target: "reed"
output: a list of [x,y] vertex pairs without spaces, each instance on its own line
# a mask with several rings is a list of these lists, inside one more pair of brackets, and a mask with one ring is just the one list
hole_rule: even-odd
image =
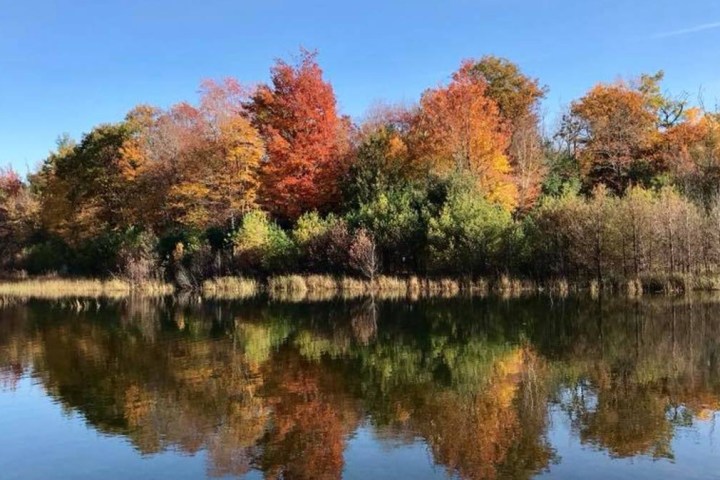
[[202,290],[203,295],[209,298],[223,299],[248,298],[257,295],[261,289],[259,282],[254,279],[243,277],[224,276],[203,281]]
[[136,285],[117,279],[104,280],[88,279],[40,278],[36,279],[28,279],[0,282],[0,296],[8,297],[54,299],[58,299],[70,297],[103,297],[116,298],[125,297],[131,294],[150,295],[167,295],[173,292],[172,286],[158,282],[148,282]]
[[399,298],[406,297],[408,294],[409,279],[396,277],[386,276],[383,275],[376,278],[374,283],[369,286],[374,293],[384,298]]
[[708,274],[698,275],[692,278],[692,287],[694,290],[709,291],[716,291],[720,290],[720,276]]
[[307,284],[304,277],[297,275],[283,275],[269,278],[267,282],[267,291],[271,298],[282,300],[292,300],[299,301],[305,298],[308,290]]
[[331,292],[337,292],[340,288],[337,278],[329,275],[310,275],[304,278],[307,290],[312,293]]
[[[540,292],[566,297],[572,292],[588,289],[591,297],[597,297],[601,290],[622,292],[633,298],[649,293],[661,293],[672,295],[697,291],[720,291],[720,275],[644,274],[637,278],[619,278],[601,284],[595,280],[582,284],[559,278],[537,284],[531,281],[504,276],[491,280],[480,278],[425,278],[416,276],[402,277],[382,275],[372,280],[355,277],[324,275],[305,275],[291,274],[271,277],[264,281],[253,278],[238,276],[225,276],[207,280],[202,283],[200,293],[204,298],[225,299],[244,299],[266,292],[273,299],[289,301],[322,301],[337,297],[350,298],[373,296],[382,299],[406,299],[413,300],[432,297],[450,298],[462,295],[483,297],[492,293],[507,298]],[[174,289],[171,285],[160,282],[146,282],[136,286],[122,279],[99,280],[95,279],[72,279],[52,277],[10,279],[0,282],[0,297],[6,306],[12,299],[60,299],[76,297],[123,298],[133,295],[156,297],[174,294]]]
[[481,278],[477,279],[467,278],[460,283],[461,291],[465,292],[468,296],[475,296],[484,297],[488,295],[490,291],[490,285],[487,279]]
[[549,281],[543,285],[548,291],[552,295],[556,295],[562,298],[564,298],[568,296],[570,292],[570,285],[567,279],[563,278],[558,278]]
[[637,277],[633,279],[626,280],[625,289],[628,297],[633,298],[637,298],[643,296],[643,287],[642,282]]

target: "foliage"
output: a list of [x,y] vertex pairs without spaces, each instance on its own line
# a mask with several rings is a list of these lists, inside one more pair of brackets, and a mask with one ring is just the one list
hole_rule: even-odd
[[372,233],[380,248],[380,257],[384,259],[386,267],[393,271],[411,271],[420,268],[422,252],[425,242],[425,227],[427,212],[427,193],[415,188],[408,187],[404,188],[394,188],[379,194],[369,202],[361,204],[357,210],[351,213],[350,222],[359,228],[364,228]]
[[36,200],[27,187],[13,170],[0,168],[0,270],[15,267],[19,262],[19,256],[24,246],[28,244],[36,227],[38,208]]
[[233,247],[233,256],[241,271],[261,272],[278,271],[283,271],[291,269],[295,251],[295,244],[287,233],[269,219],[267,214],[258,210],[247,213],[243,218],[240,227],[233,235],[232,241]]
[[134,203],[136,221],[155,228],[166,228],[173,225],[203,229],[234,221],[235,217],[255,208],[259,186],[258,169],[266,150],[259,133],[245,116],[241,101],[244,97],[243,89],[236,81],[228,80],[221,84],[209,81],[203,84],[201,101],[198,107],[183,103],[174,106],[165,112],[141,106],[129,113],[126,121],[138,131],[122,145],[122,173],[141,199],[152,198],[160,208],[149,209],[147,203]]
[[331,214],[323,219],[316,211],[302,215],[298,220],[293,231],[293,238],[299,250],[300,266],[308,271],[319,273],[336,273],[346,271],[348,264],[348,255],[351,239],[351,235],[347,224],[344,219],[335,216]]
[[473,63],[470,68],[470,74],[479,77],[487,84],[487,96],[496,102],[501,115],[515,125],[524,118],[534,113],[540,100],[545,96],[547,89],[540,85],[539,81],[524,74],[517,65],[504,58],[488,55]]
[[243,275],[347,274],[373,276],[380,269],[391,275],[521,276],[541,280],[563,277],[616,285],[645,278],[707,278],[720,273],[720,115],[661,91],[662,72],[595,86],[571,104],[555,133],[544,136],[539,107],[547,89],[509,60],[492,56],[463,62],[448,83],[424,91],[417,105],[375,105],[357,126],[339,112],[332,85],[324,78],[315,53],[303,50],[295,63],[278,60],[271,71],[271,83],[250,89],[231,79],[203,82],[197,103],[182,102],[164,109],[141,104],[131,110],[122,121],[95,126],[76,142],[65,135],[36,172],[23,179],[12,171],[0,170],[0,269],[4,271],[128,277],[134,283],[166,276],[185,288],[199,288],[209,277]]
[[408,152],[406,135],[394,125],[385,123],[378,126],[366,127],[367,131],[361,139],[352,163],[343,183],[343,196],[347,208],[356,208],[360,205],[370,201],[382,192],[394,187],[410,183],[419,177],[418,165],[414,163]]
[[539,81],[524,74],[517,65],[506,59],[493,56],[486,56],[471,65],[471,73],[486,84],[486,95],[497,104],[500,115],[510,127],[510,143],[507,154],[513,171],[512,178],[518,193],[517,205],[519,209],[527,211],[534,205],[540,193],[543,178],[546,172],[543,143],[539,125],[539,103],[545,96],[547,89],[540,85]]
[[337,114],[335,96],[331,85],[322,79],[322,71],[316,61],[316,53],[302,50],[298,63],[293,66],[279,59],[272,70],[272,86],[262,85],[255,92],[247,106],[253,120],[265,139],[268,158],[262,167],[264,205],[273,214],[286,219],[297,219],[303,212],[315,209],[326,210],[339,197],[339,181],[344,169],[343,157],[346,146],[343,135],[348,129],[347,121]]
[[430,219],[428,227],[428,256],[430,265],[436,271],[458,274],[469,273],[488,273],[497,262],[502,245],[503,236],[511,224],[511,215],[500,207],[491,203],[472,185],[456,183],[451,186],[447,199],[438,216]]
[[33,186],[39,197],[41,208],[40,220],[47,230],[62,237],[68,244],[77,245],[111,231],[126,228],[129,219],[127,208],[131,194],[121,170],[120,158],[122,145],[132,135],[132,126],[123,122],[116,124],[107,124],[96,127],[77,144],[64,140],[59,143],[57,151],[48,157],[38,174],[32,178]]
[[466,174],[474,178],[490,200],[510,210],[517,205],[517,190],[511,179],[511,167],[506,154],[509,138],[507,127],[502,121],[496,103],[487,97],[485,83],[477,81],[471,71],[473,65],[466,63],[454,74],[449,86],[427,90],[421,98],[419,111],[412,128],[411,139],[411,149],[423,162],[428,171],[444,176],[455,174]]
[[582,98],[572,103],[569,114],[565,117],[559,135],[571,145],[576,152],[590,188],[599,183],[604,183],[616,193],[622,193],[628,185],[641,183],[647,185],[659,166],[655,160],[654,150],[658,137],[657,103],[661,101],[657,97],[657,84],[663,76],[646,77],[638,88],[623,82],[608,85],[599,84],[594,87]]

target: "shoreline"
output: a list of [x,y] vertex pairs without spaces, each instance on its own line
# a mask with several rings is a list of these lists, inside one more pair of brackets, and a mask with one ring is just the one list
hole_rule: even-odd
[[476,278],[397,276],[379,276],[371,280],[349,276],[288,274],[268,277],[264,279],[238,276],[224,276],[203,281],[199,288],[192,290],[181,290],[168,283],[150,282],[134,285],[122,279],[64,278],[33,278],[0,280],[0,297],[12,298],[57,299],[77,297],[122,298],[133,296],[158,297],[191,293],[207,299],[230,300],[266,295],[272,300],[287,301],[318,301],[342,298],[375,297],[381,299],[411,300],[425,298],[479,297],[494,295],[508,298],[536,294],[564,297],[571,294],[586,293],[594,297],[602,293],[621,294],[631,297],[656,294],[677,295],[698,291],[720,291],[720,275],[643,275],[639,278],[606,280],[602,284],[594,280],[568,280],[563,278],[540,281],[504,276],[497,278]]

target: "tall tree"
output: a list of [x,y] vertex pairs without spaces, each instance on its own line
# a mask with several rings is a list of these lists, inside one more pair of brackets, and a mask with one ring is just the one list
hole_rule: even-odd
[[471,173],[490,200],[512,209],[517,205],[517,189],[511,178],[512,171],[506,152],[509,140],[507,124],[502,121],[497,104],[486,95],[487,87],[485,82],[479,81],[473,73],[471,63],[466,63],[454,74],[449,86],[428,90],[423,94],[411,137],[413,154],[422,159],[430,172],[446,175],[458,172]]
[[471,65],[471,74],[477,77],[486,83],[486,95],[497,103],[501,115],[511,123],[514,127],[527,117],[537,114],[538,103],[544,98],[547,89],[540,85],[539,81],[524,74],[517,65],[506,59],[494,56],[485,56]]
[[416,167],[408,153],[407,145],[401,133],[391,126],[381,126],[364,134],[353,156],[353,160],[348,170],[343,186],[344,199],[350,207],[356,207],[361,203],[371,201],[383,192],[387,192],[390,188],[403,185],[417,176]]
[[716,197],[720,191],[720,116],[716,114],[703,112],[698,109],[691,108],[686,110],[677,122],[663,131],[658,150],[658,157],[663,166],[671,173],[678,186],[684,193],[708,208],[714,203]]
[[570,113],[564,118],[560,133],[568,143],[577,146],[577,155],[586,175],[588,187],[601,183],[605,184],[617,193],[622,193],[628,185],[635,183],[645,183],[656,173],[658,165],[655,161],[653,149],[657,139],[658,123],[656,98],[650,94],[646,79],[643,88],[637,88],[624,82],[596,85],[583,97],[571,105]]
[[281,218],[293,220],[305,211],[314,209],[327,210],[339,199],[339,181],[345,165],[344,155],[347,150],[347,137],[349,122],[338,115],[335,96],[331,85],[323,79],[321,69],[316,60],[316,53],[302,50],[298,62],[293,65],[279,59],[272,69],[272,85],[263,85],[258,88],[247,105],[255,124],[265,139],[267,151],[267,160],[262,166],[262,201],[273,214]]
[[518,190],[518,207],[524,211],[532,207],[540,194],[542,182],[546,173],[545,158],[542,138],[539,125],[539,105],[546,93],[546,88],[540,85],[539,81],[524,74],[517,65],[504,58],[492,56],[485,56],[472,65],[472,73],[487,84],[486,95],[497,103],[501,115],[510,126],[511,136],[508,153],[513,172],[513,178]]
[[12,267],[16,256],[26,244],[33,231],[37,204],[34,197],[27,187],[14,170],[0,168],[0,270],[7,266]]
[[163,204],[165,208],[160,211],[144,202],[138,205],[138,217],[155,226],[178,224],[199,228],[205,228],[233,220],[255,207],[259,183],[258,174],[260,163],[265,153],[263,142],[258,132],[246,117],[243,105],[244,89],[235,81],[230,79],[221,84],[209,81],[203,83],[201,102],[197,107],[184,103],[175,106],[166,112],[140,107],[131,112],[127,121],[137,126],[138,133],[123,145],[123,171],[127,178],[134,181],[140,193],[137,198],[154,198],[152,205]]
[[127,182],[121,171],[121,150],[124,143],[132,134],[132,128],[127,122],[99,125],[84,136],[78,145],[66,138],[60,141],[57,150],[46,159],[40,171],[31,180],[40,197],[42,223],[49,231],[58,234],[71,244],[86,240],[105,232],[115,231],[124,228],[127,224],[129,199],[131,195]]

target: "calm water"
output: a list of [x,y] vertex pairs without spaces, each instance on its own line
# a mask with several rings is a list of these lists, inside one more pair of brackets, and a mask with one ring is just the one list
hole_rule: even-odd
[[186,304],[168,301],[89,302],[81,313],[70,303],[35,302],[0,308],[0,475],[4,479],[194,479],[198,478],[369,479],[488,479],[569,478],[696,479],[720,478],[720,429],[716,428],[720,406],[720,302],[709,299],[645,299],[639,302],[624,300],[441,300],[413,303],[359,301],[306,304],[254,302]]

